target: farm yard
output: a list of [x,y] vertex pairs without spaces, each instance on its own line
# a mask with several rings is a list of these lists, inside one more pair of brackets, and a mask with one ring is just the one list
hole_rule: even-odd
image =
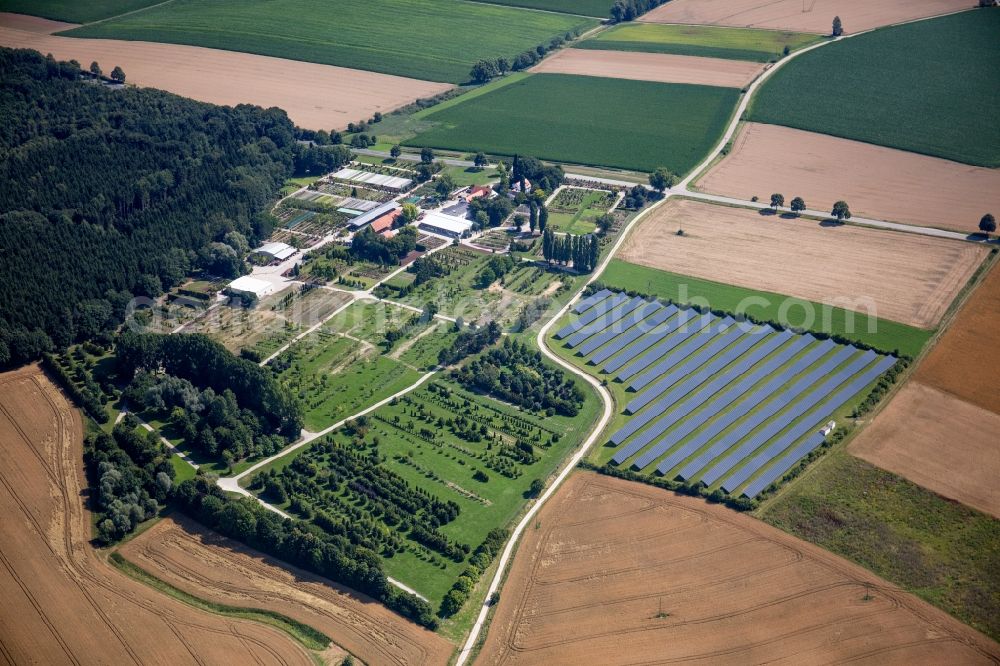
[[37,367],[33,366],[0,375],[0,432],[4,487],[0,500],[5,519],[0,522],[0,554],[5,565],[0,582],[3,653],[15,663],[43,662],[122,663],[141,660],[139,654],[155,661],[180,663],[197,658],[211,663],[229,660],[309,666],[316,656],[277,628],[234,617],[221,617],[164,595],[132,579],[110,566],[107,559],[90,545],[93,535],[92,515],[83,505],[87,483],[83,473],[82,426],[79,415]]
[[[502,528],[520,511],[533,479],[547,477],[567,452],[577,444],[592,421],[597,407],[595,396],[588,396],[579,419],[524,410],[472,393],[447,379],[437,379],[379,409],[358,423],[345,426],[304,449],[279,459],[246,482],[250,489],[273,501],[273,479],[291,490],[286,501],[277,505],[297,516],[323,523],[321,515],[328,511],[343,515],[345,521],[358,521],[363,514],[372,525],[365,545],[382,556],[386,572],[429,598],[436,609],[468,565],[465,560],[495,529]],[[375,484],[381,478],[430,502],[419,514],[407,510],[416,520],[403,519],[394,511],[366,500],[365,484]],[[425,519],[424,512],[441,511],[452,505],[427,536],[411,528]],[[322,481],[329,474],[345,481],[329,491]]]
[[534,529],[526,530],[478,662],[485,664],[528,664],[562,662],[619,663],[626,645],[629,661],[706,661],[716,663],[772,662],[827,663],[875,658],[879,663],[908,664],[918,662],[985,664],[998,659],[998,647],[980,634],[859,567],[750,518],[694,498],[678,496],[662,490],[587,473],[575,473],[539,514]]
[[836,200],[848,200],[853,215],[970,233],[976,233],[978,221],[985,211],[1000,210],[1000,171],[806,131],[771,124],[745,123],[734,140],[731,152],[695,182],[698,190],[748,200],[755,195],[765,202],[772,192],[785,192],[790,196],[801,196],[812,210],[830,210]]
[[819,302],[924,329],[935,328],[957,295],[964,288],[988,253],[985,248],[962,242],[849,226],[828,226],[812,220],[784,219],[776,215],[761,215],[758,211],[713,205],[689,200],[674,200],[644,219],[626,240],[618,257],[625,261],[699,278]]
[[771,292],[764,292],[654,269],[613,258],[598,280],[607,287],[650,294],[679,303],[692,304],[733,313],[741,312],[749,317],[797,328],[805,327],[820,333],[842,335],[885,350],[898,350],[905,355],[916,356],[932,336],[932,332],[885,319],[871,318],[864,314]]
[[[847,448],[850,453],[872,464],[901,476],[940,495],[1000,519],[1000,491],[996,486],[1000,473],[1000,456],[998,452],[997,435],[1000,431],[1000,415],[979,407],[912,379],[876,418]],[[942,453],[942,446],[947,441],[947,455]]]
[[857,32],[891,24],[968,9],[973,4],[963,0],[912,0],[908,2],[894,2],[874,3],[867,0],[826,0],[819,6],[815,3],[802,4],[799,0],[673,0],[641,16],[641,22],[676,24],[711,24],[829,34],[832,17],[839,14],[845,22],[845,30]]
[[403,619],[366,596],[305,571],[276,561],[237,542],[207,530],[192,520],[176,515],[163,520],[118,550],[125,559],[176,588],[215,603],[231,605],[237,596],[239,603],[283,615],[332,637],[340,648],[369,664],[437,664],[445,662],[453,648],[446,640]]
[[[119,65],[126,71],[128,82],[161,89],[205,102],[230,105],[247,103],[283,108],[297,125],[313,128],[343,128],[349,123],[377,112],[386,113],[420,98],[431,97],[449,89],[451,85],[321,64],[193,46],[118,39],[82,39],[46,34],[74,27],[44,20],[0,14],[0,45],[15,48],[32,48],[64,60],[75,59],[81,62],[97,61],[106,66]],[[163,62],[171,62],[171,67],[162,67]]]
[[685,174],[698,164],[718,140],[736,105],[739,90],[724,88],[557,74],[535,74],[495,87],[474,97],[460,98],[453,104],[430,110],[420,118],[437,125],[404,142],[408,145],[433,147],[464,151],[482,150],[496,155],[531,154],[541,159],[650,171],[661,165],[678,174]]
[[576,45],[576,49],[590,49],[604,51],[618,51],[669,54],[724,59],[744,60],[763,63],[782,57],[785,46],[792,52],[821,40],[815,35],[773,30],[762,30],[731,28],[696,25],[676,25],[637,22],[618,25]]
[[578,75],[667,83],[690,84],[738,88],[746,86],[764,70],[760,64],[714,58],[621,51],[606,51],[575,49],[565,49],[546,59],[531,69],[535,73],[548,73]]
[[602,289],[580,302],[554,335],[561,353],[612,382],[625,413],[614,421],[608,445],[593,453],[602,463],[610,457],[613,464],[717,489],[733,497],[757,498],[826,441],[833,428],[822,428],[827,421],[855,405],[881,377],[898,363],[895,357],[764,325],[755,325],[624,294]]
[[[459,83],[467,80],[471,66],[481,58],[509,57],[548,42],[554,37],[595,27],[597,20],[576,16],[455,0],[384,0],[375,4],[361,0],[343,0],[333,5],[318,5],[307,0],[255,0],[251,2],[179,0],[135,14],[77,28],[65,34],[72,37],[118,39],[191,45],[357,69],[431,81]],[[399,48],[413,41],[414,31],[422,35],[419,48]],[[482,30],[488,25],[504,25],[505,30]]]
[[[882,29],[803,54],[770,78],[753,99],[748,114],[750,120],[798,128],[986,167],[1000,167],[1000,124],[979,122],[980,109],[1000,106],[1000,75],[993,64],[1000,55],[1000,14],[986,9],[965,12],[940,18]],[[830,90],[838,91],[836,105],[826,100]]]

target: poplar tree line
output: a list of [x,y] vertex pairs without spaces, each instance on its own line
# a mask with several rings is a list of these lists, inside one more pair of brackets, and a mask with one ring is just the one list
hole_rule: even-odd
[[543,257],[551,265],[553,262],[567,266],[571,264],[576,271],[583,273],[588,273],[594,270],[600,261],[600,245],[599,238],[593,234],[582,235],[566,234],[558,235],[550,228],[546,228],[543,234]]

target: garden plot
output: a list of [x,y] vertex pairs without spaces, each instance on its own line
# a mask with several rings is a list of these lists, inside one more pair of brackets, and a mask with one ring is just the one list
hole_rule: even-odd
[[600,373],[626,386],[624,414],[610,438],[613,463],[709,486],[734,496],[757,497],[823,444],[830,430],[823,426],[897,362],[894,357],[766,326],[760,326],[603,290],[581,301],[554,336],[566,351],[601,365]]
[[617,195],[613,192],[605,190],[597,190],[575,187],[563,187],[548,205],[550,213],[548,223],[553,229],[569,233],[580,234],[593,233],[596,229],[595,220],[601,215],[610,212],[617,199]]

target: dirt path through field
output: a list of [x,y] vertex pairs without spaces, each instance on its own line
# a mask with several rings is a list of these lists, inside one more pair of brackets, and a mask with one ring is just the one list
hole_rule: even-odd
[[185,591],[216,602],[275,611],[322,631],[367,664],[445,664],[453,648],[445,639],[404,620],[376,601],[303,570],[282,563],[205,529],[191,520],[178,516],[164,521],[120,549],[124,557],[154,575]]
[[986,664],[1000,658],[1000,645],[861,568],[755,520],[703,500],[580,471],[572,476],[537,517],[536,528],[527,531],[512,568],[478,664],[621,663],[626,650],[629,663],[695,662],[719,664],[772,663],[827,663],[868,660],[882,664],[939,663]]
[[910,381],[878,416],[848,447],[850,453],[877,466],[900,475],[939,494],[1000,518],[1000,487],[996,484],[1000,478],[1000,416],[916,381]]
[[854,32],[910,20],[969,9],[974,3],[963,0],[673,0],[644,15],[640,20],[648,22],[702,24],[779,29],[826,34],[830,33],[833,16],[841,16],[845,31]]
[[854,215],[972,233],[978,231],[978,223],[984,212],[1000,211],[1000,170],[971,166],[932,157],[775,125],[746,123],[734,139],[732,152],[696,182],[699,190],[743,199],[757,196],[766,202],[774,191],[784,193],[787,203],[795,196],[801,196],[811,209],[830,210],[835,200],[847,200]]
[[[673,200],[660,207],[628,237],[619,258],[638,264],[703,279],[807,299],[924,328],[934,328],[987,253],[986,248],[968,243],[848,226],[826,226],[815,221],[791,220],[750,210],[715,205],[688,200]],[[683,228],[684,236],[676,235]]]
[[370,117],[376,110],[385,113],[420,98],[429,97],[449,89],[451,85],[332,66],[198,47],[131,41],[58,37],[47,33],[65,29],[67,24],[0,12],[0,45],[15,48],[31,48],[63,60],[77,59],[85,68],[93,61],[98,61],[106,73],[117,65],[123,67],[129,83],[162,89],[201,101],[226,105],[245,103],[282,108],[297,125],[312,129],[342,129],[350,122]]
[[158,593],[115,570],[91,545],[91,514],[83,508],[82,434],[79,415],[35,366],[0,375],[0,510],[0,596],[0,653],[7,663],[181,664],[196,663],[314,664],[306,650],[277,629],[246,621],[229,619],[202,612]]
[[764,64],[744,61],[677,55],[579,49],[564,49],[547,58],[530,71],[540,73],[558,73],[670,83],[695,84],[726,87],[741,88],[747,85],[764,70]]

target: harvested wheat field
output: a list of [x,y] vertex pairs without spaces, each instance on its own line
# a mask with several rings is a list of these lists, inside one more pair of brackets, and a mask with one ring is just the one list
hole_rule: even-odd
[[755,195],[766,202],[772,192],[783,192],[787,200],[800,195],[811,209],[829,211],[835,201],[842,199],[849,203],[853,214],[858,216],[953,230],[972,234],[978,231],[978,222],[985,212],[1000,210],[1000,170],[970,166],[951,161],[775,125],[746,123],[736,138],[731,153],[697,182],[699,190],[748,200]]
[[125,558],[161,579],[185,591],[216,602],[275,611],[304,623],[326,634],[351,653],[368,664],[446,664],[453,648],[446,640],[403,619],[375,601],[302,570],[281,564],[236,542],[218,535],[183,517],[166,519],[119,550]]
[[647,13],[640,20],[649,22],[702,24],[779,29],[826,34],[831,31],[832,20],[835,15],[842,17],[845,32],[850,33],[916,19],[969,9],[974,3],[964,0],[719,0],[674,0]]
[[0,375],[0,516],[0,647],[4,663],[164,664],[203,663],[314,664],[310,654],[285,634],[265,625],[207,614],[162,595],[113,569],[103,556],[91,547],[91,514],[83,507],[82,427],[79,415],[36,367]]
[[[625,241],[620,258],[630,262],[698,278],[792,296],[848,309],[922,328],[933,328],[979,265],[988,250],[975,244],[880,230],[763,215],[757,211],[684,200],[670,201],[644,220]],[[675,234],[680,227],[686,235]]]
[[573,475],[538,516],[539,529],[528,530],[516,556],[479,662],[487,664],[613,664],[628,663],[702,662],[715,664],[843,662],[985,664],[1000,658],[1000,646],[956,620],[855,565],[753,519],[701,500],[590,473]]
[[313,129],[344,128],[348,123],[369,117],[376,111],[385,113],[423,97],[429,97],[449,89],[450,85],[339,67],[199,47],[130,41],[60,37],[46,34],[65,29],[67,24],[9,14],[0,14],[0,45],[15,48],[31,48],[63,60],[75,59],[85,65],[96,59],[107,72],[118,64],[125,72],[129,83],[162,89],[197,100],[226,105],[245,103],[282,108],[297,125]]
[[549,57],[533,68],[532,72],[569,74],[670,83],[697,84],[713,86],[741,88],[747,85],[764,70],[764,64],[746,61],[678,55],[581,49],[564,49]]
[[1000,356],[997,352],[1000,347],[1000,270],[995,265],[980,285],[963,306],[952,324],[916,370],[915,376],[919,381],[952,394],[966,401],[1000,415]]
[[849,445],[848,452],[877,466],[900,475],[939,494],[1000,518],[1000,489],[996,486],[1000,475],[1000,416],[916,381],[910,381],[864,431]]

